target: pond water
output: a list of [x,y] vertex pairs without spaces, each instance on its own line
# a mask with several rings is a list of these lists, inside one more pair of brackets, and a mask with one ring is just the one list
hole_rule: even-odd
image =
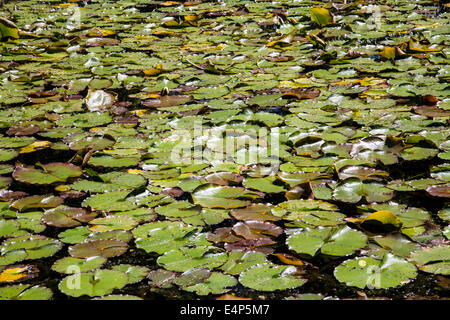
[[448,3],[429,0],[348,1],[344,2],[235,0],[211,1],[47,1],[2,1],[0,16],[0,300],[137,299],[251,299],[255,300],[386,299],[449,299],[450,249],[450,131]]

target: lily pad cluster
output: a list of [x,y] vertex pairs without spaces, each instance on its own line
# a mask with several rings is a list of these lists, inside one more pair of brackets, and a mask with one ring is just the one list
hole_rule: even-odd
[[[8,1],[0,6],[0,293],[0,299],[52,299],[53,295],[104,300],[137,300],[159,295],[179,298],[185,295],[220,299],[234,297],[259,299],[262,295],[292,299],[323,299],[330,292],[309,292],[308,282],[332,281],[336,288],[347,288],[339,298],[353,298],[363,291],[372,296],[395,294],[389,288],[401,290],[421,277],[449,277],[450,131],[448,5],[431,0],[407,1],[258,1],[232,0],[220,1],[50,1]],[[57,288],[38,277],[44,265],[58,284]]]

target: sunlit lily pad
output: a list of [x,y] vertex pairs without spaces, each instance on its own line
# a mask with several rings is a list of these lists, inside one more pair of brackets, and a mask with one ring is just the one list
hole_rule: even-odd
[[50,300],[53,295],[52,291],[46,287],[38,286],[33,286],[32,288],[30,284],[20,284],[18,285],[14,285],[2,287],[0,289],[0,300]]
[[272,291],[289,289],[299,287],[306,283],[308,281],[298,276],[296,267],[276,265],[269,263],[264,264],[259,264],[250,268],[239,276],[239,282],[246,287],[260,291]]
[[85,295],[93,297],[96,296],[102,296],[111,293],[116,289],[120,289],[128,283],[128,278],[126,274],[120,271],[104,270],[96,270],[98,271],[87,273],[78,273],[65,277],[58,285],[59,290],[67,295],[74,297],[79,297]]
[[85,259],[81,258],[66,257],[58,260],[52,265],[51,269],[57,272],[65,274],[79,273],[84,272],[90,271],[94,269],[100,268],[107,260],[106,258],[98,256],[93,256]]
[[113,269],[111,270],[120,271],[124,273],[128,276],[128,283],[131,284],[136,283],[144,279],[148,274],[150,270],[148,268],[141,266],[135,266],[127,264],[120,264],[122,265],[117,265],[111,268]]
[[236,285],[238,281],[232,276],[223,274],[219,272],[213,272],[207,279],[200,283],[190,286],[184,286],[183,290],[191,292],[195,292],[199,295],[218,294],[224,293],[230,291],[232,287]]
[[213,269],[220,266],[226,262],[228,254],[221,252],[216,253],[208,251],[213,248],[203,246],[191,249],[185,248],[181,248],[178,250],[172,250],[167,252],[156,260],[158,264],[168,270],[173,271],[183,272],[193,268],[206,268]]
[[138,222],[133,219],[128,217],[118,216],[110,216],[102,218],[97,218],[88,222],[92,225],[89,230],[96,232],[103,232],[117,230],[130,230],[134,228],[138,223]]
[[[11,257],[20,257],[20,259],[16,261],[20,261],[26,258],[28,260],[38,259],[52,256],[62,248],[62,243],[55,239],[48,238],[40,235],[26,235],[21,237],[11,238],[4,241],[0,247],[0,265],[3,264],[2,259],[7,261]],[[11,263],[15,261],[8,261]]]
[[83,207],[89,207],[93,210],[108,211],[124,211],[133,209],[139,206],[133,201],[126,199],[130,191],[113,191],[111,192],[94,195],[86,199],[83,203]]
[[195,190],[192,194],[193,199],[195,203],[208,208],[227,208],[225,209],[242,207],[246,206],[250,204],[249,199],[260,198],[260,194],[242,188],[236,187],[214,186],[207,186]]
[[333,193],[333,197],[337,200],[345,202],[353,203],[357,203],[364,197],[367,202],[382,202],[390,200],[394,197],[394,191],[387,188],[382,184],[373,182],[374,183],[365,183],[355,178],[350,178],[345,180],[336,187]]
[[230,274],[234,275],[238,275],[250,267],[258,264],[262,264],[268,262],[267,258],[266,260],[267,255],[261,252],[249,251],[247,252],[237,250],[229,252],[229,256],[228,260],[221,268],[224,272]]
[[32,196],[19,199],[15,201],[11,204],[11,207],[16,209],[20,211],[24,211],[29,209],[38,208],[53,208],[57,207],[62,204],[63,204],[64,200],[59,197],[48,195],[44,195],[40,196],[36,195],[37,196]]
[[345,226],[337,228],[321,227],[311,229],[307,228],[293,233],[289,236],[286,242],[290,249],[298,253],[308,254],[308,255],[313,256],[320,250],[322,254],[337,256],[344,256],[352,253],[359,249],[363,248],[367,242],[367,236],[363,233]]
[[388,253],[380,260],[368,257],[361,257],[345,261],[337,267],[334,272],[335,277],[341,282],[343,282],[350,286],[361,288],[386,288],[395,287],[407,283],[416,277],[417,273],[415,266],[404,259],[400,258]]

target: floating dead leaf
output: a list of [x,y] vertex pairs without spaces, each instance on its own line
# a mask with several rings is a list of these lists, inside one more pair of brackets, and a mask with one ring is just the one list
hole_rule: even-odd
[[278,253],[274,255],[277,256],[281,262],[285,263],[286,264],[298,266],[303,266],[305,263],[294,256],[289,254],[282,253]]
[[0,269],[0,283],[5,283],[18,282],[26,280],[37,277],[39,272],[38,268],[32,265],[16,265],[14,266],[10,266],[3,268],[5,269]]

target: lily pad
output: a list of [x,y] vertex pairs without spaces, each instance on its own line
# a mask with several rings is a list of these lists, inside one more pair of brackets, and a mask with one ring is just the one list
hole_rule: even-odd
[[72,257],[79,258],[86,258],[98,256],[106,258],[118,256],[126,252],[128,248],[127,242],[116,240],[103,239],[105,240],[98,240],[90,241],[82,243],[69,247],[69,253]]
[[243,188],[236,187],[218,186],[208,186],[204,187],[202,186],[194,191],[192,194],[193,199],[195,203],[203,207],[212,208],[226,208],[224,209],[237,208],[247,206],[250,204],[250,199],[260,198],[262,196],[260,194],[255,192],[249,191]]
[[226,262],[228,255],[223,252],[210,252],[211,247],[203,246],[190,249],[186,248],[182,248],[175,250],[168,251],[157,259],[157,264],[168,270],[182,272],[195,268],[206,268],[213,269],[220,266]]
[[52,291],[46,287],[38,286],[33,286],[32,288],[30,284],[21,284],[17,285],[7,286],[0,288],[0,300],[50,300],[53,295]]
[[448,275],[450,274],[450,247],[446,246],[437,246],[430,248],[425,248],[416,251],[411,254],[409,260],[413,262],[418,266],[419,270],[430,273]]
[[345,283],[349,286],[357,287],[362,289],[366,288],[388,288],[395,287],[407,283],[416,277],[417,274],[416,267],[402,258],[397,257],[392,254],[388,253],[380,260],[369,257],[360,257],[346,261],[339,265],[334,271],[334,275],[338,281]]
[[308,228],[292,233],[288,238],[286,242],[290,249],[298,253],[306,254],[313,256],[320,250],[322,254],[337,256],[343,256],[351,254],[357,250],[363,248],[367,243],[368,238],[365,234],[359,231],[352,229],[347,226],[335,228],[327,227],[319,227],[312,229]]
[[17,166],[13,174],[14,179],[24,183],[34,184],[41,185],[45,185],[54,183],[58,182],[60,183],[65,182],[68,178],[81,176],[82,172],[81,168],[72,164],[68,163],[49,163],[51,164],[42,165],[37,168],[30,166]]
[[51,269],[55,271],[60,273],[67,274],[80,273],[90,271],[99,268],[106,263],[107,259],[103,257],[97,256],[93,256],[85,259],[81,258],[65,257],[58,260],[52,265]]
[[394,197],[394,191],[387,188],[382,184],[373,182],[374,183],[367,183],[363,182],[358,179],[354,178],[350,178],[345,180],[341,183],[335,188],[333,193],[333,197],[337,200],[350,203],[357,203],[364,197],[367,202],[384,202],[389,200]]
[[65,277],[58,285],[59,290],[65,294],[74,297],[79,297],[85,295],[92,297],[97,296],[101,296],[112,293],[116,289],[120,289],[128,283],[128,278],[126,274],[120,271],[106,270],[98,270],[94,272],[84,273],[78,273]]
[[231,287],[235,286],[238,282],[233,276],[223,274],[219,272],[213,272],[207,279],[200,283],[190,286],[186,286],[182,287],[183,290],[191,292],[195,292],[199,295],[218,294],[224,293],[230,291]]
[[86,211],[86,210],[79,208],[75,208],[64,206],[60,206],[46,211],[41,219],[47,224],[56,227],[67,227],[65,228],[80,226],[82,223],[87,222],[95,218],[95,215]]
[[145,278],[147,278],[146,277],[150,271],[151,270],[147,268],[142,266],[135,266],[127,264],[120,264],[122,265],[117,265],[111,268],[115,271],[120,271],[124,273],[128,276],[128,284],[131,284],[139,282]]
[[239,282],[243,285],[249,288],[260,291],[267,291],[284,290],[299,287],[306,283],[308,281],[300,277],[297,273],[297,268],[293,266],[286,266],[276,265],[269,263],[255,265],[239,275]]
[[102,218],[97,218],[88,222],[92,225],[89,230],[96,232],[103,232],[117,230],[130,230],[134,228],[138,223],[138,222],[133,219],[128,217],[118,216],[110,216]]

